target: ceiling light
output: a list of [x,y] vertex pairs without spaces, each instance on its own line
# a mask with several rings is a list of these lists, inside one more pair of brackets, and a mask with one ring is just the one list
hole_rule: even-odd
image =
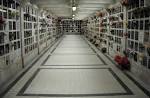
[[76,11],[77,7],[73,6],[72,9],[74,11]]
[[75,19],[73,18],[72,18],[73,20]]
[[75,16],[74,14],[73,17]]

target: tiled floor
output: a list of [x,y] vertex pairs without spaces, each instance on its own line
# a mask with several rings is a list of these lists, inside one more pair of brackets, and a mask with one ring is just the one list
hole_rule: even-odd
[[104,63],[96,56],[98,55],[91,54],[93,55],[87,54],[66,54],[68,55],[64,54],[53,54],[55,55],[51,55],[47,60],[44,65],[59,65],[57,66],[62,65],[101,65]]
[[66,35],[56,48],[54,48],[54,50],[46,52],[45,54],[19,81],[15,84],[5,96],[4,98],[53,98],[60,97],[64,98],[69,97],[74,98],[148,98],[137,86],[108,60],[103,54],[99,53],[95,53],[87,43],[81,36],[77,35]]

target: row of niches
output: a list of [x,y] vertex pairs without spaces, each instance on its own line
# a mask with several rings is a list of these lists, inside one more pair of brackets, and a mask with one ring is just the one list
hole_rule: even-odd
[[38,20],[38,16],[36,10],[37,9],[35,9],[29,5],[30,6],[27,6],[22,9],[24,9],[23,13],[24,12],[23,14],[24,18],[24,51],[25,55],[29,54],[37,48],[37,45],[35,40],[36,36],[35,34],[37,33],[32,31],[38,26],[36,25],[35,27],[35,23],[36,24]]
[[20,6],[19,3],[18,3],[13,0],[1,0],[0,3],[1,8],[0,15],[0,30],[5,30],[6,25],[9,25],[10,30],[12,30],[16,29],[16,26],[14,21],[13,23],[13,27],[10,25],[12,25],[11,21],[9,22],[8,22],[10,19],[15,21],[19,19],[19,13],[17,8]]
[[150,69],[150,57],[144,56],[140,63],[144,66]]
[[7,35],[5,31],[5,34],[4,32],[0,32],[0,44],[8,43],[10,40],[10,42],[13,41],[21,39],[20,38],[20,32],[18,31],[12,31],[14,32],[9,32]]
[[122,12],[123,12],[123,7],[121,6],[118,6],[109,8],[106,9],[109,14],[111,15],[112,14],[116,14]]
[[38,47],[38,44],[36,43],[34,43],[30,45],[25,47],[24,50],[25,54],[27,54],[34,50]]
[[21,46],[21,45],[20,41],[15,41],[7,44],[1,45],[0,46],[0,56],[2,56],[11,52],[12,51],[19,49]]
[[0,44],[3,44],[5,42],[5,38],[6,34],[4,32],[0,32]]
[[110,42],[115,43],[122,44],[122,39],[116,36],[109,35],[109,41],[112,41]]
[[[110,44],[111,47],[112,45],[112,47],[113,51],[115,47],[113,47],[114,44],[120,44],[117,46],[119,47],[114,50],[117,51],[121,51],[120,43],[121,45],[122,43],[121,38],[119,38],[123,36],[123,17],[124,19],[123,14],[123,10],[122,6],[117,6],[115,7],[114,7],[106,9],[106,10],[110,15],[110,16],[106,14],[100,15],[100,17],[104,17],[100,19],[102,19],[100,22],[100,28],[99,28],[101,33],[100,36],[100,42],[102,42],[106,44],[107,44],[108,39],[109,37],[109,41],[114,42]],[[108,32],[107,27],[109,26],[110,28],[110,34],[108,34]],[[110,23],[107,22],[107,19],[109,19]],[[102,11],[103,13],[107,13],[104,11],[104,12]]]
[[140,43],[137,41],[129,40],[128,38],[128,48],[138,52],[144,52],[145,47],[144,47],[142,43]]
[[150,43],[150,32],[144,32],[144,40],[143,40],[146,44],[146,42]]
[[19,31],[17,32],[9,32],[9,34],[7,40],[6,39],[7,35],[3,32],[0,32],[0,44],[4,44],[6,42],[18,40],[20,39],[20,32]]
[[33,36],[32,31],[33,30],[26,30],[28,31],[24,31],[24,38],[30,37]]
[[110,23],[111,21],[113,24],[114,20],[116,22],[122,22],[124,19],[123,13],[119,12],[121,13],[119,13],[116,15],[113,14],[109,16]]
[[144,7],[145,3],[145,0],[128,0],[127,4],[126,4],[128,7],[128,9],[132,9],[142,7]]
[[19,12],[17,11],[7,9],[9,10],[5,9],[3,9],[3,11],[4,12],[0,11],[0,15],[1,19],[5,20],[8,19],[13,19],[18,20],[19,18]]
[[[37,42],[41,42],[41,39],[37,39],[40,37],[40,33],[38,36],[38,25],[39,27],[40,25],[39,29],[43,29],[43,26],[40,26],[44,24],[38,24],[38,20],[40,17],[38,14],[38,10],[36,9],[31,5],[26,5],[22,7],[24,11],[20,10],[21,7],[17,0],[0,0],[0,61],[3,61],[5,64],[2,64],[2,66],[8,65],[10,61],[9,56],[13,62],[10,64],[16,63],[13,57],[21,56],[21,50],[20,52],[21,46],[21,42],[23,51],[24,49],[25,55],[28,55],[37,48]],[[54,32],[52,34],[53,36],[55,32],[52,30],[55,25],[51,25],[53,20],[51,20],[52,17],[49,18],[50,22],[51,23],[49,23],[52,28],[51,28],[50,32]],[[49,38],[49,39],[51,38],[45,35],[43,39]],[[20,32],[20,27],[22,27],[23,32]],[[48,31],[47,28],[45,32],[44,30],[43,33]],[[24,17],[20,17],[20,15],[22,16]],[[44,34],[46,35],[48,33]],[[22,21],[22,25],[21,23]],[[0,67],[1,69],[1,66]]]
[[144,66],[145,66],[150,69],[150,47],[146,47],[142,45],[144,44],[130,40],[128,40],[128,45],[129,49],[128,47],[127,52],[128,57],[129,57],[135,61],[135,62],[139,63]]
[[30,45],[30,44],[34,43],[34,37],[31,37],[24,40],[24,46]]
[[[14,0],[0,0],[0,10],[1,8],[0,15],[0,55],[1,59],[0,60],[6,60],[4,61],[6,65],[10,64],[11,60],[9,59],[10,55],[16,54],[14,53],[19,52],[18,49],[19,51],[21,47],[21,43],[20,38],[21,38],[20,31],[20,15],[19,10],[20,4]],[[18,53],[15,55],[20,54]]]
[[16,20],[10,21],[5,22],[7,21],[5,20],[6,21],[0,20],[0,31],[5,31],[7,26],[8,28],[9,26],[9,30],[14,30],[19,29],[19,21],[14,21]]
[[[128,31],[128,39],[132,39],[134,41],[139,41],[143,43],[143,44],[145,43],[149,43],[150,41],[150,35],[149,31],[150,29],[150,18],[149,20],[150,15],[149,13],[150,11],[150,7],[145,6],[142,4],[146,4],[143,2],[146,2],[146,0],[139,0],[135,1],[136,9],[129,11],[128,12],[128,27],[127,25]],[[133,5],[129,5],[132,6],[133,6]],[[140,5],[141,3],[142,5]]]
[[145,30],[150,30],[150,20],[144,19],[145,20],[142,19],[140,20],[138,20],[128,21],[128,29],[132,29]]
[[7,8],[18,9],[18,7],[21,5],[19,3],[14,0],[0,0],[0,5]]
[[[150,48],[149,44],[150,42],[150,37],[147,32],[145,35],[143,36],[148,38],[146,40],[144,37],[144,42],[140,42],[138,36],[134,33],[136,32],[132,33],[131,32],[130,39],[128,35],[128,48],[136,51],[142,53],[145,51],[143,50]],[[145,53],[148,54],[150,57],[150,52],[148,51]],[[138,33],[137,31],[136,33]],[[134,34],[135,34],[135,35],[134,36]],[[137,36],[137,37],[136,38],[136,36]],[[134,48],[134,46],[135,46],[135,47]]]
[[143,7],[145,8],[140,8],[130,11],[129,9],[128,14],[129,19],[133,19],[146,18],[150,17],[150,7]]
[[25,8],[24,6],[23,12],[24,10],[24,14],[28,14],[30,16],[34,16],[35,18],[38,14],[38,10],[30,6],[26,6]]
[[138,41],[139,39],[139,32],[137,31],[128,31],[128,39],[130,39]]
[[[104,23],[108,20],[103,18],[106,14],[107,13],[103,13],[101,12],[99,13],[98,13],[101,18],[100,20],[96,20],[99,22],[99,27],[98,25],[99,28],[94,28],[96,27],[98,26],[96,24],[95,27],[93,28],[94,27],[90,28],[90,29],[95,31],[100,31],[100,35],[102,38],[103,34],[101,33],[106,33],[107,31],[107,29],[108,23]],[[96,23],[96,21],[94,22]],[[98,30],[98,29],[99,29],[100,30]],[[102,42],[102,41],[101,40],[101,42]]]
[[[12,57],[11,56],[13,55],[8,55],[0,57],[0,61],[2,65],[6,65],[7,65],[8,68],[8,64],[9,65],[13,64]],[[3,66],[0,66],[0,68],[3,68]],[[5,66],[5,67],[6,67],[7,66]]]
[[62,26],[81,26],[81,24],[62,24]]
[[[110,47],[107,45],[107,41],[108,43],[110,42],[111,43],[110,45],[114,51],[120,51],[121,54],[126,47],[127,47],[127,49],[132,51],[135,52],[133,59],[135,61],[147,67],[148,68],[150,68],[150,25],[150,17],[149,10],[150,12],[150,7],[147,7],[145,1],[150,1],[148,0],[122,0],[125,1],[129,1],[127,5],[123,4],[123,6],[113,6],[110,8],[106,8],[105,10],[110,14],[106,15],[106,11],[105,13],[104,10],[100,11],[102,13],[97,16],[103,21],[100,21],[100,28],[99,26],[100,34],[100,40],[106,43],[106,47]],[[92,18],[92,20],[91,21],[89,17],[88,24],[88,28],[87,32],[90,33],[91,31],[91,26],[93,31],[94,32],[96,36],[96,31],[92,28],[96,27],[94,24],[96,19],[98,21],[96,18]],[[143,54],[144,55],[142,60],[136,59],[137,57],[138,59],[139,54]],[[127,46],[125,45],[126,43],[127,45]],[[115,46],[116,44],[117,46],[117,47]],[[126,16],[128,17],[123,17]],[[125,40],[126,42],[123,41]],[[134,5],[133,3],[134,1]]]
[[37,17],[35,16],[30,15],[29,13],[25,13],[24,16],[24,20],[27,21],[37,22]]
[[115,22],[113,23],[112,21],[111,28],[123,28],[123,22]]
[[39,20],[40,24],[40,27],[46,28],[44,27],[50,27],[54,26],[54,22],[55,23],[52,19],[47,16],[49,18],[43,18]]
[[109,42],[108,46],[109,44],[109,49],[113,49],[113,50],[118,52],[122,52],[121,48],[123,48],[119,45],[121,44],[113,44],[112,42]]
[[62,24],[62,26],[81,26],[81,24]]
[[114,35],[119,37],[123,37],[124,35],[124,31],[122,30],[111,29],[110,32],[111,35]]
[[24,22],[24,29],[32,29],[32,23],[26,22]]
[[150,69],[150,38],[150,31],[149,33],[150,27],[150,18],[149,20],[150,14],[150,7],[147,7],[145,3],[148,0],[133,0],[127,7],[127,22],[128,20],[127,27],[127,36],[128,34],[127,41],[127,50],[130,58],[132,59],[139,64],[143,65]]
[[18,31],[16,32],[9,32],[9,41],[13,41],[18,39],[19,41],[20,37],[20,32]]

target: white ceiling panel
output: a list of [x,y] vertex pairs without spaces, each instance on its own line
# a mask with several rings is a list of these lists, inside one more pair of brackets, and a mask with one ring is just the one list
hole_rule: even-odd
[[[86,17],[87,17],[93,13],[94,13],[99,10],[106,7],[107,6],[115,2],[115,0],[31,0],[32,2],[32,3],[36,4],[41,7],[51,11],[53,13],[59,17],[72,17],[72,14],[73,14],[77,15],[74,17],[77,19],[82,19]],[[74,4],[77,6],[77,10],[76,11],[72,13],[72,7],[73,3]]]

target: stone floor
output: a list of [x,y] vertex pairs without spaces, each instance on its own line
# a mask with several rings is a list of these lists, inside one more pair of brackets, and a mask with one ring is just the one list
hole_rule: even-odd
[[113,65],[113,63],[109,60],[101,53],[97,53],[91,49],[90,45],[87,42],[82,36],[78,35],[66,35],[61,42],[57,44],[54,50],[50,50],[42,56],[28,72],[14,85],[4,97],[5,98],[53,98],[60,97],[64,98],[68,97],[75,98],[110,98],[147,98],[149,97],[144,94],[144,92],[139,89],[126,75]]

